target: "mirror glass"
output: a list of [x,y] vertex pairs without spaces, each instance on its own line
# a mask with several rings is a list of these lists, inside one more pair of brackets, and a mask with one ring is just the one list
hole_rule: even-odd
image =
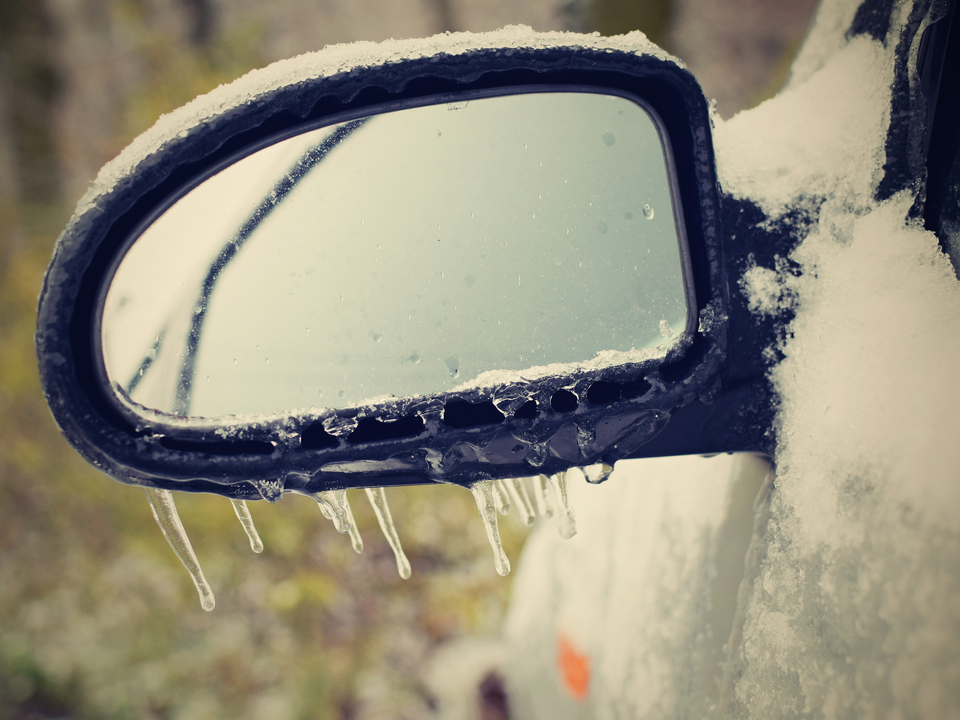
[[641,105],[624,97],[582,92],[537,92],[402,109],[305,132],[250,154],[198,185],[170,207],[130,245],[105,292],[101,318],[102,357],[107,376],[117,392],[146,408],[176,415],[207,417],[353,406],[378,397],[432,394],[471,384],[564,373],[564,366],[597,367],[663,355],[689,325],[675,200],[663,143],[655,121]]

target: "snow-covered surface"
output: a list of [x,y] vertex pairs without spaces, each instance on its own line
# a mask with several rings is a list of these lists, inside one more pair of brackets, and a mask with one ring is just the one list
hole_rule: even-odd
[[750,111],[740,113],[729,121],[717,123],[714,138],[720,182],[724,190],[736,197],[752,199],[772,219],[797,206],[828,197],[839,203],[857,204],[870,195],[882,175],[885,133],[889,118],[889,81],[894,63],[883,47],[864,35],[851,41],[805,81],[793,84],[790,90]]
[[645,54],[671,60],[682,67],[682,63],[649,41],[642,32],[636,31],[616,37],[560,32],[539,33],[524,25],[510,25],[498,30],[485,33],[446,33],[423,39],[389,40],[381,43],[358,42],[327,46],[323,50],[274,63],[262,69],[255,70],[227,85],[223,85],[159,119],[151,129],[137,137],[119,156],[103,167],[91,187],[78,204],[78,213],[84,211],[140,162],[195,126],[215,117],[226,110],[243,105],[274,90],[291,84],[397,61],[433,56],[439,53],[457,55],[488,48],[500,49],[574,47]]
[[[586,489],[575,500],[581,532],[568,546],[561,545],[548,529],[537,530],[520,562],[506,635],[515,667],[510,678],[525,717],[685,717],[940,718],[960,716],[960,388],[956,370],[960,353],[960,285],[935,236],[907,217],[914,198],[906,192],[877,203],[874,192],[882,174],[893,62],[889,49],[865,36],[845,38],[857,3],[835,2],[823,7],[782,95],[715,127],[719,179],[725,192],[757,203],[773,221],[796,209],[819,216],[792,256],[800,275],[786,271],[786,258],[773,267],[752,266],[740,280],[752,310],[763,315],[795,310],[771,376],[779,396],[777,466],[765,532],[755,536],[724,667],[697,665],[695,654],[707,628],[702,602],[718,533],[735,470],[730,459],[698,460],[683,458],[620,464],[607,486]],[[555,646],[562,631],[591,659],[589,695],[579,703],[563,692]],[[718,683],[719,695],[698,691],[698,668]],[[899,3],[895,12],[904,18],[910,3]],[[690,697],[719,705],[689,705]]]

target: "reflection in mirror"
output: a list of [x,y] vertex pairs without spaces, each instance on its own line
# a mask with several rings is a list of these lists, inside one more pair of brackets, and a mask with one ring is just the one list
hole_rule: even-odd
[[590,93],[554,92],[513,95],[399,110],[313,130],[271,145],[227,167],[182,197],[137,238],[119,264],[103,301],[101,328],[103,362],[111,384],[138,405],[165,413],[207,417],[353,406],[377,397],[434,394],[472,383],[484,372],[499,371],[506,380],[564,373],[556,364],[594,367],[664,355],[689,324],[678,228],[668,167],[658,128],[644,107],[622,97]]

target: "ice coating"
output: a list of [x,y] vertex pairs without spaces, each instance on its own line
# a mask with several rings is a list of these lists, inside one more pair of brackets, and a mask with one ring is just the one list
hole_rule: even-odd
[[510,513],[511,506],[506,485],[503,480],[497,480],[493,482],[493,489],[492,487],[494,501],[497,512],[502,515],[506,515]]
[[544,517],[552,517],[554,513],[553,505],[550,499],[549,492],[549,479],[545,474],[541,474],[533,479],[534,492],[538,513]]
[[511,568],[510,563],[503,549],[499,533],[494,496],[494,482],[490,480],[483,480],[475,483],[470,488],[472,492],[485,527],[486,533],[494,555],[495,567],[498,574],[502,576],[509,574]]
[[550,477],[550,481],[554,489],[559,510],[557,525],[558,531],[561,537],[565,539],[569,539],[576,535],[576,530],[575,515],[570,504],[567,489],[567,472],[560,472]]
[[372,506],[382,531],[395,555],[398,572],[401,578],[408,579],[411,574],[411,566],[402,548],[396,528],[388,505],[384,487],[364,489]]
[[323,515],[333,522],[338,533],[347,534],[353,525],[353,517],[346,496],[346,489],[337,489],[333,490],[310,494],[317,502]]
[[232,506],[236,514],[248,537],[253,552],[260,554],[263,550],[263,544],[256,528],[248,507],[244,500],[231,499]]
[[518,478],[512,478],[505,482],[507,488],[521,515],[521,519],[527,527],[534,525],[535,520],[535,512],[525,485],[522,479]]
[[215,606],[215,599],[212,589],[205,578],[197,558],[181,521],[171,491],[144,487],[144,491],[155,519],[167,541],[190,575],[198,591],[202,608],[207,611],[212,611]]
[[613,470],[613,466],[606,463],[600,463],[589,466],[581,469],[588,483],[598,484],[603,482],[608,479]]

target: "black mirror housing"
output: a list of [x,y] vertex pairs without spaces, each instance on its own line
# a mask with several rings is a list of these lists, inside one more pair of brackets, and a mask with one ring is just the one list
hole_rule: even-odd
[[[40,299],[36,343],[44,392],[64,435],[87,460],[119,481],[171,490],[210,492],[234,498],[276,500],[286,491],[312,493],[335,488],[444,482],[470,485],[478,480],[528,476],[646,456],[740,451],[769,452],[773,440],[747,411],[767,402],[756,384],[728,390],[721,381],[729,355],[730,295],[727,286],[708,104],[691,73],[642,39],[523,33],[516,38],[449,35],[433,39],[433,52],[382,53],[371,62],[369,46],[332,48],[314,57],[336,61],[339,69],[317,71],[310,57],[289,61],[252,74],[168,116],[108,166],[59,239]],[[696,326],[662,359],[431,396],[407,397],[347,409],[310,411],[215,423],[155,413],[126,414],[114,402],[95,348],[96,310],[104,284],[131,235],[155,218],[177,196],[236,159],[270,142],[331,121],[425,102],[450,102],[532,88],[573,87],[637,96],[657,113],[666,131],[686,233],[687,286]],[[600,481],[604,472],[587,474]]]

